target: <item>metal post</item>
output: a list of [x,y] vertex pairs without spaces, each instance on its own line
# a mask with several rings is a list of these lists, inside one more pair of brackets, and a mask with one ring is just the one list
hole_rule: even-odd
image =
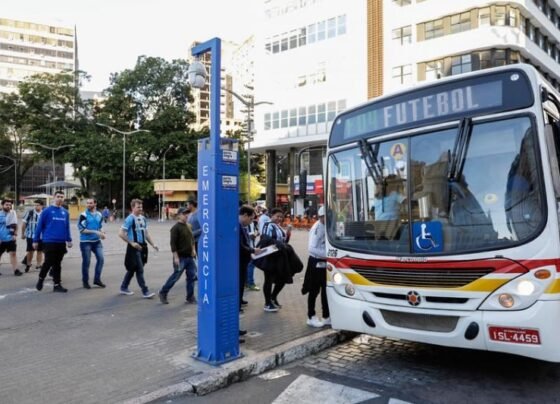
[[126,152],[126,134],[122,132],[123,138],[123,178],[122,199],[122,217],[124,223],[125,217],[125,168],[126,160],[125,156]]
[[247,174],[248,172],[247,181],[247,204],[250,205],[251,203],[251,158],[250,144],[251,140],[251,108],[253,100],[251,99],[249,103],[247,103],[247,109],[248,113],[247,122],[247,165],[248,169]]
[[164,209],[166,209],[165,215],[163,215],[162,220],[167,220],[167,210],[165,204],[165,197],[166,185],[165,181],[166,177],[166,156],[167,150],[164,154],[163,159],[163,194],[162,199],[163,203],[162,204]]

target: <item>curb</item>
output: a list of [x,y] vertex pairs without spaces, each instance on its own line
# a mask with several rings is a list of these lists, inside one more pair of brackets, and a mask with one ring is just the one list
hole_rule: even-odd
[[278,346],[263,352],[248,355],[240,359],[206,371],[200,374],[191,377],[183,382],[168,386],[139,397],[124,401],[122,404],[143,404],[166,398],[175,398],[183,395],[190,394],[202,396],[278,367],[313,354],[338,344],[350,338],[354,334],[330,329],[317,332],[312,335],[300,338]]

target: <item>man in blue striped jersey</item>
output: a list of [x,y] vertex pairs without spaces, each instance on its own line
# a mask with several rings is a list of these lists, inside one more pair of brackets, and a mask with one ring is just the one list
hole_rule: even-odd
[[[41,198],[34,201],[34,207],[26,211],[22,219],[21,239],[26,240],[27,245],[26,248],[26,255],[22,262],[25,266],[25,272],[28,272],[32,264],[34,250],[33,247],[33,237],[39,217],[44,207],[44,202]],[[39,270],[42,265],[43,260],[42,243],[40,240],[36,252],[36,269]]]

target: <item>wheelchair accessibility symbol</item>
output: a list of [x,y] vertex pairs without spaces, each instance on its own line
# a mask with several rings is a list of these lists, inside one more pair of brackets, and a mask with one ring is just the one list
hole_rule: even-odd
[[414,248],[414,252],[439,252],[443,251],[443,235],[441,222],[435,221],[429,222],[418,222],[413,224]]

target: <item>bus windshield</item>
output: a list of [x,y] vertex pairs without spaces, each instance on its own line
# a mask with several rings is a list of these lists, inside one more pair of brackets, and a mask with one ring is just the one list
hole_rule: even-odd
[[538,161],[536,129],[530,116],[518,116],[474,123],[468,119],[447,128],[374,143],[363,142],[354,147],[331,153],[328,160],[328,238],[333,247],[368,253],[389,254],[444,254],[488,250],[508,247],[528,241],[541,231],[545,223],[544,194]]

